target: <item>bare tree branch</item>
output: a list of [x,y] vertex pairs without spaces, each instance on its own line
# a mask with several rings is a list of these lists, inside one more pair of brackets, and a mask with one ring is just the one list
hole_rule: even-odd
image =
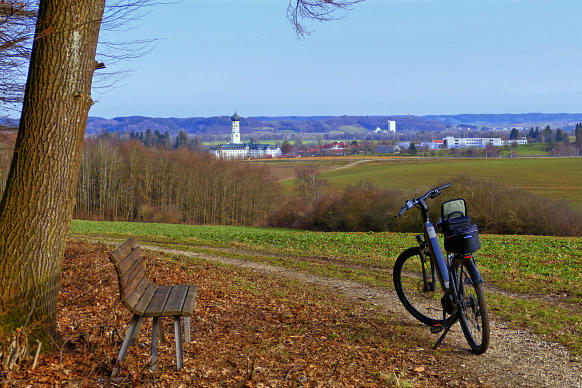
[[33,0],[23,1],[0,0],[0,121],[19,112],[23,96],[27,70],[36,19],[36,4]]
[[345,14],[337,16],[337,10],[347,12],[353,6],[366,0],[289,0],[287,11],[287,17],[295,30],[298,38],[303,39],[310,35],[311,31],[304,29],[303,20],[313,20],[319,22],[323,22],[341,19]]

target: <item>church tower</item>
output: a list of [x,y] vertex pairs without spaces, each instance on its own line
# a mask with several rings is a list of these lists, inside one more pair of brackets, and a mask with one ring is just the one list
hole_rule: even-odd
[[240,118],[236,112],[236,110],[234,114],[231,118],[232,122],[232,136],[231,143],[234,144],[239,144],[241,143],[240,138]]

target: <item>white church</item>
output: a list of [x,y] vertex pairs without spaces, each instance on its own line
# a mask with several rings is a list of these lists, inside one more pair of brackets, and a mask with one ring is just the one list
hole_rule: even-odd
[[270,158],[275,158],[281,154],[280,148],[269,144],[241,143],[240,136],[240,116],[235,112],[231,118],[232,124],[232,128],[231,141],[226,144],[220,144],[210,150],[217,158],[228,159]]

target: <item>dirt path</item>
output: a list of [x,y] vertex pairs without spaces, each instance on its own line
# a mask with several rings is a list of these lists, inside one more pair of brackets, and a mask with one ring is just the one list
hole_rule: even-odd
[[[330,172],[353,167],[360,164],[366,163],[371,161],[373,160],[367,159],[363,159],[365,160],[360,160],[353,162],[337,167],[333,167],[324,168],[320,171],[322,172]],[[278,182],[282,182],[294,179],[296,177],[294,172],[295,171],[290,169],[289,173],[287,175],[277,179],[276,181]]]
[[[534,387],[544,386],[575,387],[582,387],[582,362],[561,345],[549,342],[524,330],[511,329],[499,321],[491,321],[491,344],[485,355],[477,356],[470,353],[466,342],[459,325],[455,326],[445,340],[456,352],[463,366],[477,373],[482,383],[498,387],[513,387],[517,386]],[[370,287],[356,282],[320,276],[261,263],[252,262],[219,256],[203,254],[148,245],[141,245],[145,249],[170,254],[188,256],[249,269],[325,288],[342,294],[357,301],[371,303],[384,310],[399,314],[404,320],[412,325],[420,325],[404,309],[394,292],[381,288]],[[435,342],[438,337],[430,334],[427,329],[427,337],[431,336],[431,342]]]
[[356,165],[366,163],[371,161],[372,160],[365,159],[363,160],[361,160],[344,165],[331,170],[329,171],[335,171],[356,166]]

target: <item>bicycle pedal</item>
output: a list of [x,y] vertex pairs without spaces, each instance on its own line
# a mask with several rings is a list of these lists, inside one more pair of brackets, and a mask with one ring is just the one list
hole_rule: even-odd
[[440,324],[433,326],[430,327],[430,332],[433,334],[437,334],[441,332],[444,328],[444,326]]

